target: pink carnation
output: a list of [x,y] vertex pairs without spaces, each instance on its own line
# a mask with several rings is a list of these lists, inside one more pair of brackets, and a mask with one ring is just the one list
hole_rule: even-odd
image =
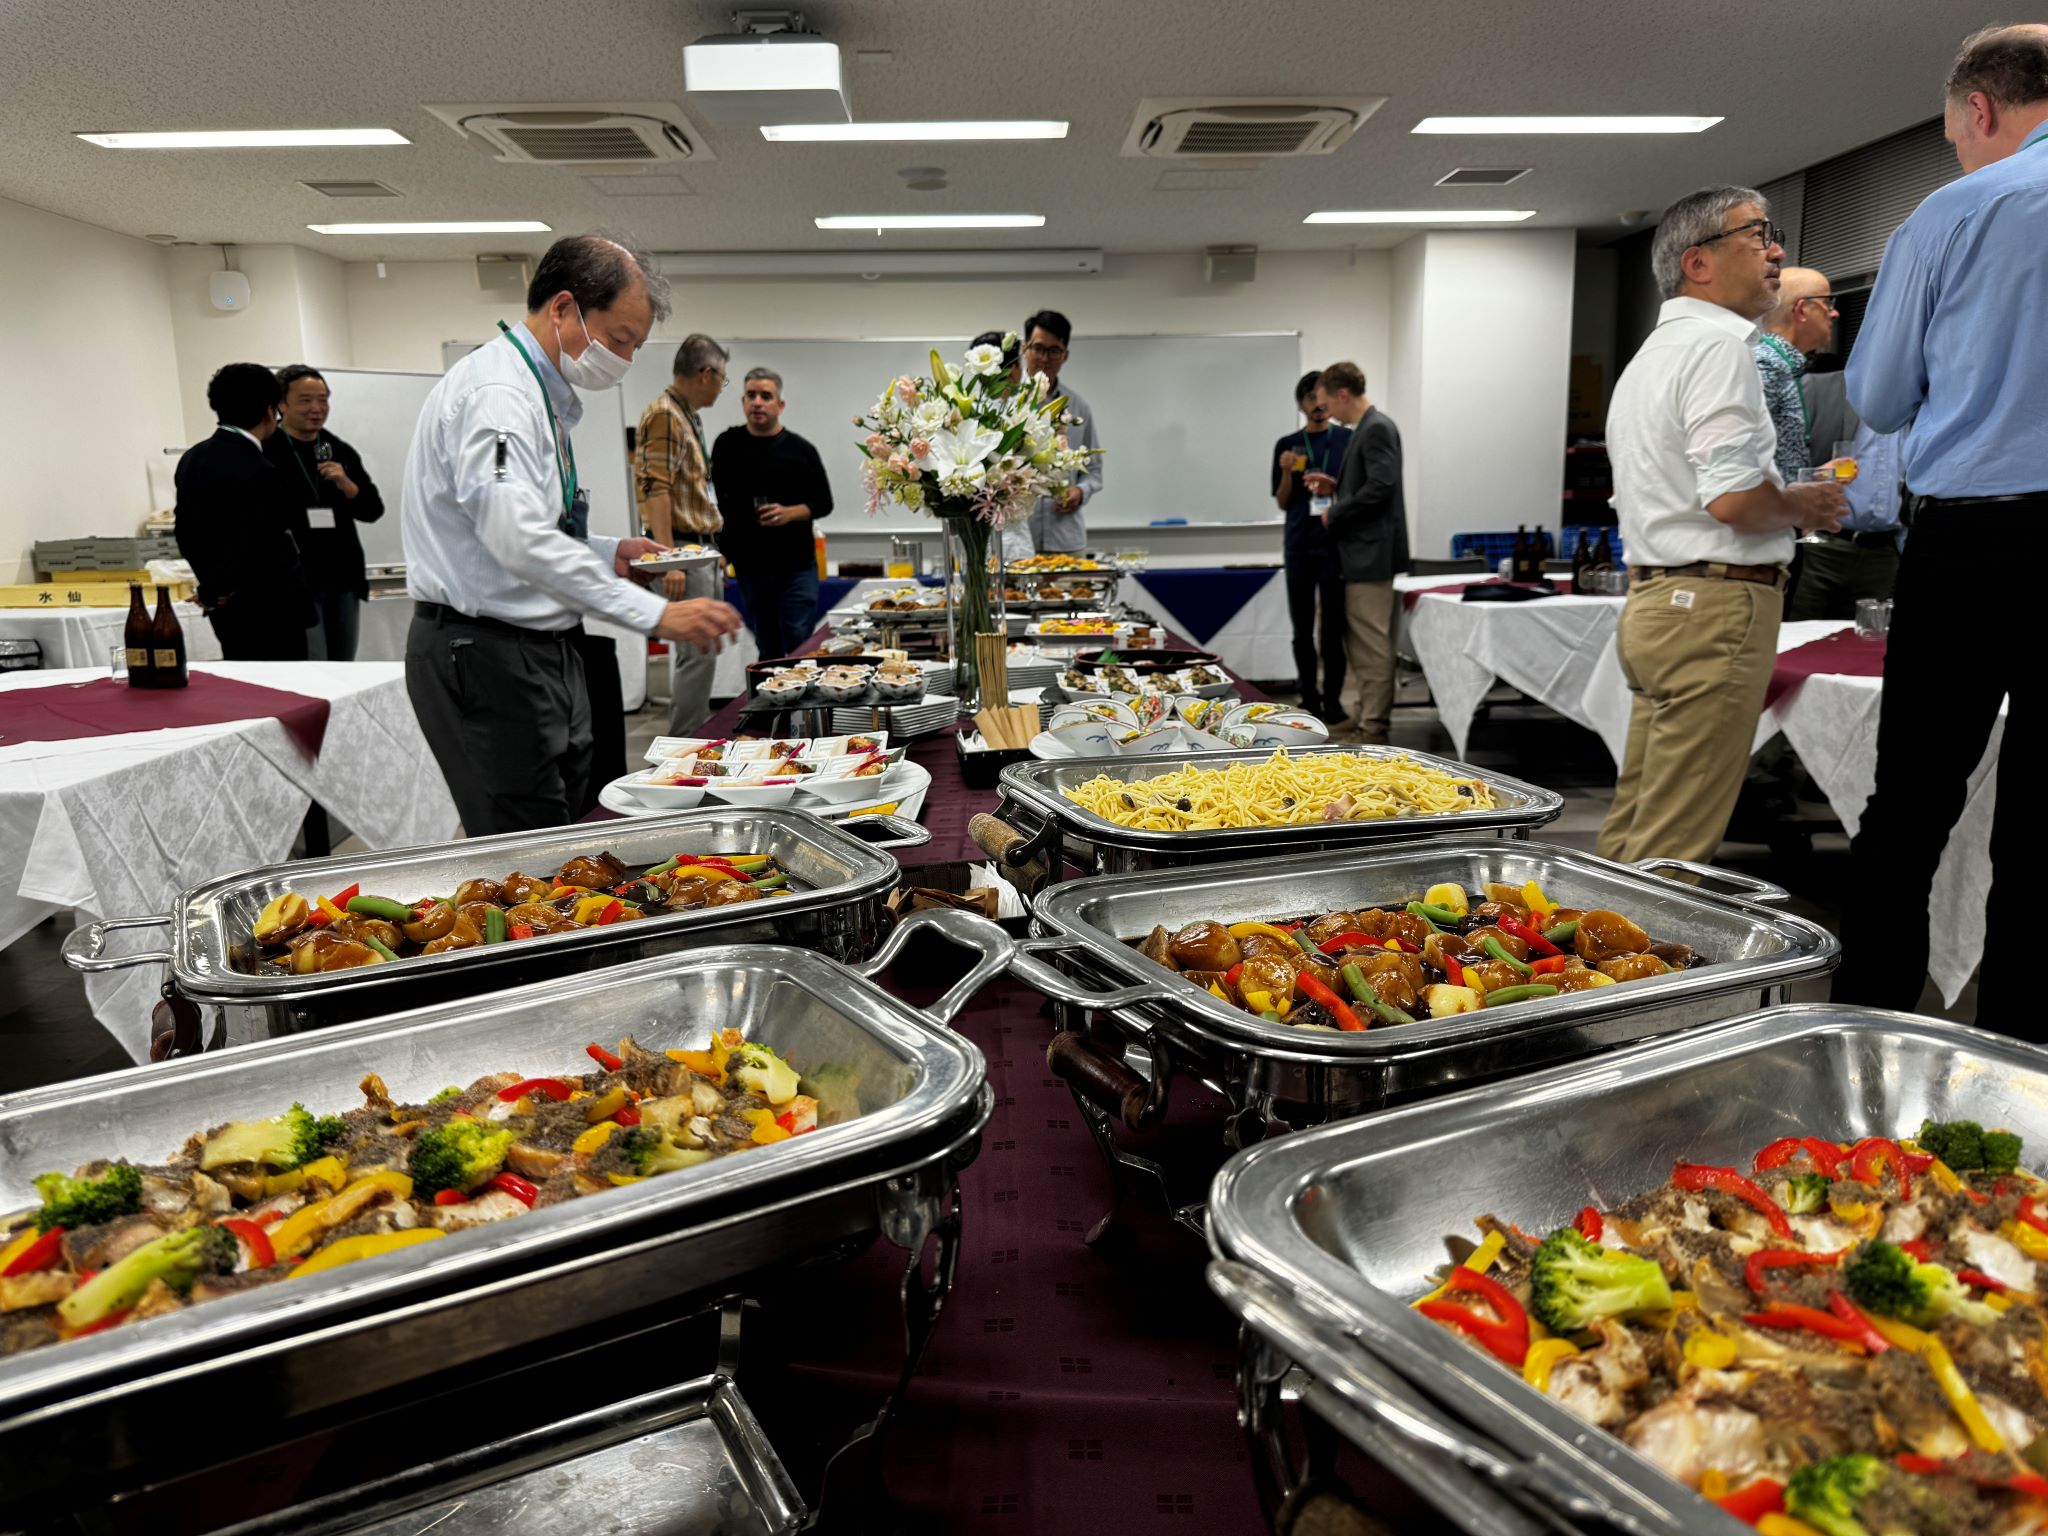
[[914,482],[920,480],[923,472],[921,468],[915,464],[910,464],[906,471],[906,478]]
[[881,453],[888,447],[887,440],[881,433],[872,433],[865,439],[865,444],[871,453]]
[[921,438],[914,438],[910,445],[910,450],[913,456],[920,459],[928,456],[930,449],[928,440]]
[[887,463],[890,470],[898,474],[906,474],[912,467],[908,458],[900,454],[891,456]]

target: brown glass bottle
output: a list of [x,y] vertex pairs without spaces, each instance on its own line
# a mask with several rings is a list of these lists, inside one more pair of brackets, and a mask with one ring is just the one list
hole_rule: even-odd
[[124,631],[124,644],[127,679],[131,687],[148,688],[158,686],[151,647],[152,626],[141,585],[130,582],[131,600]]
[[182,626],[176,614],[167,585],[157,585],[157,611],[151,627],[151,651],[157,677],[156,687],[185,687],[188,682],[187,648]]

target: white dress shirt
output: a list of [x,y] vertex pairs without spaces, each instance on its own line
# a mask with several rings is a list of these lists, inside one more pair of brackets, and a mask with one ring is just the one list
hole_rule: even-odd
[[[644,634],[658,626],[665,608],[664,598],[617,575],[613,564],[619,540],[591,534],[586,544],[561,531],[562,477],[570,432],[581,417],[581,403],[522,324],[458,360],[429,394],[421,412],[404,470],[400,507],[408,591],[413,598],[530,629],[569,630],[587,614]],[[545,400],[522,351],[545,382],[561,433],[561,459]],[[505,446],[502,476],[498,456],[501,437]]]
[[1658,325],[1618,379],[1607,417],[1607,445],[1623,543],[1630,566],[1679,566],[1703,561],[1742,565],[1786,565],[1794,552],[1795,532],[1745,533],[1713,517],[1706,506],[1724,494],[1752,489],[1766,481],[1783,485],[1775,464],[1776,432],[1766,408],[1752,348],[1757,326],[1729,309],[1698,299],[1682,297],[1663,302]]

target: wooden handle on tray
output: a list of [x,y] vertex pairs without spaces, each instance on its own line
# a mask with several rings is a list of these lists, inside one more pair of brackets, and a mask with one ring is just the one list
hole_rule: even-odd
[[1074,1031],[1061,1031],[1048,1045],[1046,1056],[1048,1067],[1085,1099],[1133,1128],[1138,1128],[1150,1093],[1150,1085],[1127,1065],[1099,1053],[1083,1036]]
[[978,812],[969,819],[968,830],[971,839],[992,858],[1000,862],[1010,850],[1029,841],[1027,836],[995,815],[987,812]]

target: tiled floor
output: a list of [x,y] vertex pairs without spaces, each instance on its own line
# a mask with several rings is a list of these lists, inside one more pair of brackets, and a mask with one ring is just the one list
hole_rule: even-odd
[[[81,980],[62,963],[59,946],[71,922],[63,917],[46,922],[0,953],[0,1093],[128,1066],[127,1056],[87,1012]],[[1567,799],[1563,817],[1542,834],[1549,840],[1591,851],[1612,796],[1613,765],[1596,737],[1542,708],[1510,700],[1504,690],[1472,731],[1469,760],[1559,790]],[[1839,907],[1834,897],[1847,875],[1847,843],[1838,830],[1812,837],[1809,848],[1779,856],[1759,843],[1724,843],[1718,863],[1773,880],[1795,893],[1790,909],[1832,927]],[[1417,683],[1405,681],[1393,728],[1396,744],[1447,755],[1452,745]],[[629,720],[628,758],[634,761],[666,727],[665,706],[657,701]],[[1930,985],[1920,1011],[1967,1021],[1974,1017],[1974,984],[1948,1010]],[[1801,1000],[1825,998],[1825,982],[1802,990]],[[361,845],[342,840],[337,852]]]

